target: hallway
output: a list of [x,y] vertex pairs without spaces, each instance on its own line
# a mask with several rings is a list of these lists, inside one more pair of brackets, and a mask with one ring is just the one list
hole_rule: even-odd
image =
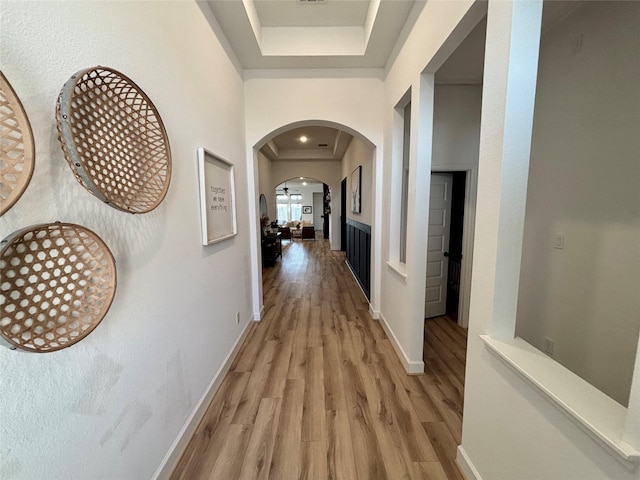
[[[269,478],[283,480],[303,478],[326,479],[463,479],[454,461],[461,434],[462,397],[465,333],[445,317],[427,321],[427,329],[434,332],[434,343],[426,354],[427,374],[418,376],[407,376],[380,324],[369,316],[368,303],[345,265],[343,252],[330,251],[327,240],[289,241],[283,243],[283,258],[263,272],[265,308],[263,321],[252,325],[246,341],[171,477],[175,480]],[[446,357],[437,352],[440,347],[450,352]]]

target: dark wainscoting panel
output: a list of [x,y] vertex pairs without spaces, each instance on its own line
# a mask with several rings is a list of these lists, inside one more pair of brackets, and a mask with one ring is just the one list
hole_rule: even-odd
[[346,258],[368,299],[370,298],[371,251],[371,226],[347,218],[347,237]]

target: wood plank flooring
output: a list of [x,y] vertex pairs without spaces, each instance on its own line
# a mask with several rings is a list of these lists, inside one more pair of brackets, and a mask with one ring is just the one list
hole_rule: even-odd
[[343,479],[347,480],[412,479],[464,479],[454,461],[461,435],[466,333],[445,316],[425,321],[425,375],[409,376],[405,373],[390,343],[378,322],[369,318],[367,302],[344,263],[344,253],[330,251],[326,240],[312,241],[283,241],[283,258],[273,267],[263,270],[265,309],[264,320],[252,325],[246,340],[172,475],[172,480],[295,479]]

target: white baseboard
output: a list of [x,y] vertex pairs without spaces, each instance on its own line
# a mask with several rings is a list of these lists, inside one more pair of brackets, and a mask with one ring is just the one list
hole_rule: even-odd
[[389,326],[381,311],[379,315],[380,322],[395,351],[408,374],[423,374],[425,366],[423,361],[416,362],[414,361],[410,361],[408,357],[402,348],[395,335]]
[[264,314],[264,304],[260,309],[260,311],[258,312],[254,312],[253,316],[252,321],[258,322],[261,321],[262,318]]
[[221,366],[218,370],[193,411],[189,417],[154,474],[152,480],[164,480],[170,477],[195,431],[234,360],[246,338],[252,323],[250,320],[246,325],[243,331],[235,343],[232,349]]
[[380,311],[374,309],[370,302],[369,305],[369,313],[372,319],[377,320],[381,319],[380,318]]
[[466,453],[462,445],[458,445],[457,451],[456,462],[462,471],[466,479],[467,480],[482,480],[481,476]]

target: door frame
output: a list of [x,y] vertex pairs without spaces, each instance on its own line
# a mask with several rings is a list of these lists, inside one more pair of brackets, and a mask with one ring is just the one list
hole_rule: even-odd
[[[314,191],[312,194],[312,203],[313,211],[312,215],[314,230],[324,230],[324,201],[323,192],[318,192]],[[317,216],[320,219],[317,225],[315,220]],[[319,224],[321,228],[317,228]]]
[[461,269],[460,290],[458,310],[458,325],[464,328],[468,328],[469,318],[469,312],[471,289],[471,276],[474,242],[477,188],[477,166],[471,167],[467,165],[448,165],[445,167],[432,166],[431,173],[466,172],[465,187],[464,213],[462,250],[463,260]]

